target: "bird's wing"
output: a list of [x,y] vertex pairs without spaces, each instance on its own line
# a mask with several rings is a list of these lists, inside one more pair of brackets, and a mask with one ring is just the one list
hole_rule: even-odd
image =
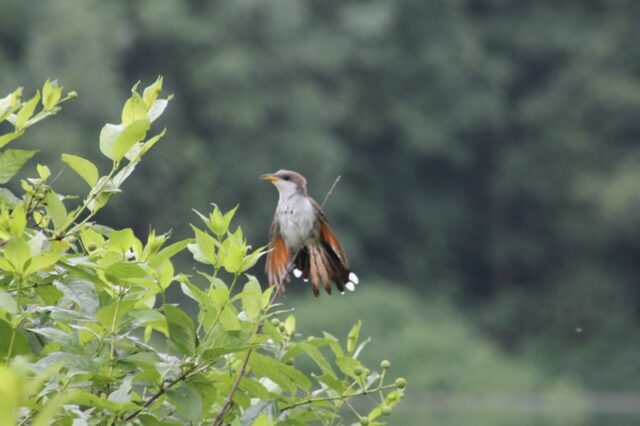
[[275,214],[270,231],[270,250],[267,255],[265,270],[268,280],[271,285],[277,285],[284,279],[286,279],[288,263],[290,257],[290,253],[280,232],[280,228]]
[[320,236],[323,242],[328,245],[338,258],[346,270],[349,270],[349,262],[345,251],[329,225],[327,218],[320,206],[313,198],[309,197],[311,202],[318,214]]

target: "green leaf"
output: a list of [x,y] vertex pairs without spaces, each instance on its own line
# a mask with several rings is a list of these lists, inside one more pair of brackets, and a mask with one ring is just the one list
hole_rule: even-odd
[[30,275],[34,273],[48,268],[55,264],[61,257],[61,255],[57,253],[44,253],[32,257],[30,262],[25,272],[25,275]]
[[283,388],[293,393],[298,387],[306,391],[310,389],[312,384],[310,379],[300,371],[294,368],[267,356],[254,352],[251,357],[249,362],[258,376],[266,376]]
[[289,335],[293,335],[295,331],[296,327],[296,319],[294,315],[289,315],[285,321],[284,324],[286,331]]
[[67,212],[65,207],[58,195],[52,192],[46,194],[45,200],[47,213],[53,221],[56,230],[62,228],[65,224],[67,217]]
[[162,89],[163,81],[163,77],[159,75],[155,82],[144,89],[142,97],[147,106],[151,107],[156,100],[158,96]]
[[49,111],[54,109],[61,97],[62,91],[63,88],[58,86],[57,79],[51,82],[47,79],[44,85],[42,95],[42,104],[45,111]]
[[0,136],[0,148],[4,147],[6,145],[24,134],[24,130],[18,130],[20,131],[16,131],[9,133]]
[[335,361],[337,366],[339,367],[342,372],[354,378],[357,377],[354,372],[356,368],[364,369],[363,365],[356,359],[348,357],[337,357]]
[[18,89],[3,98],[0,98],[0,123],[2,122],[20,106],[19,103],[22,93],[22,87],[19,87]]
[[252,426],[271,426],[274,424],[265,413],[263,413],[254,421]]
[[132,386],[132,376],[126,376],[121,382],[119,387],[115,390],[108,396],[107,400],[120,404],[123,404],[131,401],[131,394],[130,394]]
[[268,247],[264,246],[257,249],[250,254],[244,257],[242,262],[241,269],[243,272],[248,270],[254,266],[261,257],[268,252],[264,250]]
[[322,354],[318,348],[307,342],[302,342],[295,345],[304,351],[322,370],[325,374],[330,376],[334,378],[336,377],[335,373],[330,364]]
[[102,247],[105,241],[104,237],[93,229],[89,227],[85,227],[80,231],[80,236],[83,246],[89,251],[93,251],[97,249]]
[[27,221],[24,206],[21,202],[14,210],[11,215],[11,234],[17,237],[21,236],[24,232],[26,225]]
[[189,240],[183,240],[172,244],[164,248],[157,253],[151,256],[148,262],[150,266],[158,268],[161,265],[167,260],[186,248],[189,243]]
[[145,138],[146,134],[150,127],[150,121],[145,118],[134,121],[125,127],[115,139],[113,143],[112,154],[113,155],[112,159],[119,162],[133,146],[135,144]]
[[358,320],[358,321],[351,329],[348,334],[347,339],[347,351],[350,353],[354,351],[357,345],[358,340],[360,331],[362,325],[360,320]]
[[17,305],[13,298],[5,291],[0,289],[0,310],[8,313],[14,315],[17,311]]
[[118,302],[117,300],[101,309],[97,312],[96,317],[105,328],[110,328],[114,323],[118,327],[124,316],[132,309],[136,301],[126,300]]
[[147,118],[152,122],[161,116],[164,111],[168,105],[169,99],[158,99],[151,105],[149,109],[147,114]]
[[99,305],[98,296],[96,292],[95,287],[92,283],[86,280],[76,278],[65,282],[56,282],[55,287],[63,293],[65,299],[76,304],[76,305],[80,311],[87,315],[94,315]]
[[113,150],[115,141],[118,136],[124,129],[124,125],[106,124],[102,129],[100,134],[99,143],[100,149],[103,154],[107,157],[113,160],[115,159],[114,157]]
[[185,384],[175,389],[169,389],[167,392],[167,396],[169,400],[179,413],[187,419],[193,424],[198,424],[201,419],[203,406],[202,399],[198,393]]
[[261,288],[255,277],[250,276],[248,281],[245,285],[241,295],[242,306],[245,313],[254,321],[259,315],[261,311],[261,299],[262,293]]
[[240,323],[237,317],[237,313],[235,309],[231,303],[225,305],[220,312],[220,316],[219,320],[221,325],[228,331],[237,330],[241,329]]
[[229,290],[226,286],[222,286],[214,289],[210,291],[210,296],[215,305],[220,308],[225,305],[228,300],[230,295]]
[[109,235],[109,240],[107,244],[108,250],[118,253],[123,254],[129,250],[133,246],[135,238],[133,230],[129,228],[124,228],[126,229],[112,231]]
[[36,94],[27,102],[23,105],[16,115],[15,123],[13,123],[16,129],[23,129],[27,122],[32,116],[38,103],[40,99],[40,91],[38,90]]
[[229,236],[224,242],[221,249],[222,265],[226,271],[232,274],[242,272],[242,265],[246,251],[246,247],[243,242]]
[[26,241],[21,238],[13,238],[4,246],[4,257],[13,267],[16,272],[22,272],[27,261],[30,258],[31,254],[30,248]]
[[145,310],[138,310],[134,311],[130,314],[135,320],[136,326],[150,327],[161,332],[167,336],[169,336],[169,332],[166,317],[161,313],[156,310],[150,309]]
[[121,119],[123,124],[127,126],[136,121],[141,119],[146,118],[147,110],[148,109],[147,105],[141,96],[137,92],[133,91],[131,97],[126,101],[122,111]]
[[179,351],[186,355],[192,355],[195,353],[196,345],[196,339],[194,323],[186,313],[177,307],[170,305],[166,305],[164,308],[169,329],[170,339],[170,343]]
[[50,169],[46,166],[39,164],[36,167],[39,176],[42,180],[43,181],[47,180],[48,178],[51,174]]
[[216,241],[212,236],[192,225],[194,231],[196,242],[195,244],[189,244],[188,247],[189,251],[193,254],[195,260],[202,263],[210,265],[215,264],[215,253]]
[[123,261],[119,261],[121,262],[116,262],[108,266],[105,270],[105,274],[110,280],[115,281],[123,281],[134,280],[139,278],[143,278],[147,276],[147,274],[143,268],[137,264],[129,262]]
[[[10,324],[4,320],[0,320],[0,336],[4,336],[0,341],[0,357],[4,359],[8,351],[10,340],[8,336],[12,336],[12,328]],[[13,356],[17,355],[30,354],[31,352],[27,340],[21,330],[18,329],[15,336],[12,352]]]
[[0,184],[7,183],[14,175],[18,173],[25,163],[39,151],[35,150],[11,150],[9,149],[0,154]]
[[66,154],[62,154],[62,161],[66,163],[88,183],[90,187],[94,187],[97,182],[99,177],[99,173],[97,167],[90,161],[78,156]]
[[210,300],[208,296],[201,290],[196,286],[190,282],[186,281],[179,282],[183,293],[200,304],[206,306]]

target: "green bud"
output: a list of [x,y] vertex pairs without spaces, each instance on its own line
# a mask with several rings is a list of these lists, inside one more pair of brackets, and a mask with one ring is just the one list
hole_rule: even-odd
[[381,413],[384,415],[390,415],[392,411],[391,407],[387,405],[383,405],[381,408]]
[[397,388],[402,389],[406,387],[407,383],[406,379],[401,377],[395,380],[395,385]]
[[293,365],[293,359],[287,359],[285,362],[285,364],[290,366]]
[[363,368],[359,367],[355,367],[354,370],[354,374],[357,376],[361,376],[364,372]]
[[368,417],[360,417],[359,421],[360,423],[360,425],[365,426],[369,425],[370,421]]
[[279,331],[283,333],[285,333],[287,330],[284,324],[280,323],[278,326]]
[[271,318],[271,323],[275,326],[277,327],[280,323],[279,319],[277,318],[273,318],[272,320]]
[[383,360],[380,365],[380,366],[382,369],[386,369],[390,368],[391,365],[389,361],[387,360]]

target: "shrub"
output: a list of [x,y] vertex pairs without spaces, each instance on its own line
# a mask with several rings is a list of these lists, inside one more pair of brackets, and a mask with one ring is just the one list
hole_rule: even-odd
[[[374,372],[357,359],[367,341],[359,341],[360,322],[350,330],[346,345],[330,334],[306,338],[296,332],[296,318],[277,301],[277,286],[263,289],[256,278],[246,273],[266,251],[265,246],[252,251],[239,227],[230,226],[236,209],[223,213],[216,206],[209,215],[199,214],[202,224],[193,227],[193,238],[170,243],[170,235],[150,231],[144,242],[130,229],[112,229],[97,222],[96,215],[121,189],[144,155],[164,136],[164,130],[150,137],[150,125],[161,116],[172,97],[161,98],[162,77],[139,93],[135,85],[123,108],[120,124],[106,124],[100,133],[99,149],[113,165],[106,174],[88,159],[64,153],[61,159],[88,185],[88,193],[82,198],[57,193],[54,188],[55,179],[46,165],[36,165],[37,176],[20,180],[21,195],[0,186],[0,359],[0,424],[132,424],[155,425],[200,424],[266,425],[273,424],[303,425],[317,420],[323,424],[340,424],[342,410],[352,410],[362,424],[382,424],[378,416],[388,413],[403,396],[405,381],[385,381],[386,367]],[[56,82],[45,82],[43,89],[28,101],[21,101],[21,88],[0,100],[0,124],[11,131],[0,135],[0,185],[8,184],[37,151],[4,148],[22,136],[29,127],[58,112],[62,103],[76,96],[73,92],[65,95]],[[178,305],[167,300],[167,290],[175,285],[198,305],[194,319]],[[175,272],[172,257],[187,249],[199,266],[193,277]],[[368,412],[358,412],[349,401],[367,394]],[[315,371],[306,373],[295,366],[305,357],[314,363]]]

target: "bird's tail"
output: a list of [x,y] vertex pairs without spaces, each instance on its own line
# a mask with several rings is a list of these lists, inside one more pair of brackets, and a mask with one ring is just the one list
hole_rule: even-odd
[[302,248],[294,261],[295,268],[293,272],[296,277],[301,277],[306,280],[311,280],[313,292],[316,297],[320,294],[319,288],[322,283],[327,293],[331,295],[331,284],[333,281],[340,292],[344,292],[346,289],[351,291],[355,290],[355,286],[358,282],[357,276],[349,270],[348,263],[342,260],[339,256],[326,241],[310,243]]

